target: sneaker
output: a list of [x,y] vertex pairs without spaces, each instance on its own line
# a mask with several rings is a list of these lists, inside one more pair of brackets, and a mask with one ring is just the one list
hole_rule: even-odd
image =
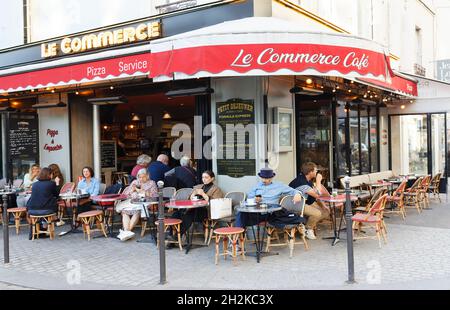
[[313,240],[317,239],[314,233],[314,230],[312,229],[307,229],[306,232],[306,237],[311,240]]
[[65,222],[63,220],[59,220],[56,224],[57,228],[58,227],[65,225]]
[[121,240],[121,241],[125,241],[130,239],[134,237],[135,233],[130,231],[124,231],[124,235],[122,239]]
[[122,240],[125,235],[124,236],[124,231],[121,229],[119,229],[119,234],[117,236],[118,239]]

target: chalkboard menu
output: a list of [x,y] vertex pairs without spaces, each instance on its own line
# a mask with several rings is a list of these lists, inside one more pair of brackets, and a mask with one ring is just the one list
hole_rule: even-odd
[[102,140],[101,143],[101,168],[104,169],[112,169],[116,170],[117,168],[117,159],[116,146],[116,142],[113,140]]
[[38,151],[39,143],[39,133],[38,118],[36,114],[11,114],[9,120],[9,152],[10,160],[19,159],[37,159],[39,155]]
[[[232,99],[225,102],[219,102],[216,106],[216,123],[222,128],[223,134],[223,140],[218,142],[218,157],[217,161],[218,169],[218,174],[223,175],[227,175],[233,177],[252,176],[256,175],[255,158],[255,150],[254,139],[250,139],[250,133],[245,131],[245,136],[241,135],[243,139],[239,140],[239,135],[233,130],[226,130],[228,124],[228,128],[232,127],[237,128],[240,126],[244,128],[249,125],[254,125],[255,121],[254,106],[253,100]],[[254,138],[255,132],[254,128],[247,127],[252,133]]]

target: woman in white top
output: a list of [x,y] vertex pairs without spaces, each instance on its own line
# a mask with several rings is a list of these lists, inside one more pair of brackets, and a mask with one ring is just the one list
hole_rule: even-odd
[[25,190],[27,190],[31,189],[32,184],[38,181],[37,178],[37,177],[39,174],[41,169],[39,165],[37,164],[35,164],[31,166],[29,170],[29,173],[25,174],[24,179],[23,186]]
[[[36,164],[35,164],[30,167],[29,172],[30,173],[25,174],[23,183],[23,187],[25,191],[30,191],[33,183],[37,182],[38,181],[37,177],[38,177],[41,170],[40,166]],[[16,202],[18,207],[26,207],[26,205],[28,201],[31,196],[31,194],[25,192],[18,195],[17,196]]]

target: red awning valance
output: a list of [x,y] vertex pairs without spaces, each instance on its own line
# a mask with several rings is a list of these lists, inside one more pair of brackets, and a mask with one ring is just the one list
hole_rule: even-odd
[[393,92],[397,94],[416,97],[418,96],[417,82],[410,79],[405,78],[395,74],[395,71],[393,77],[392,75],[390,81],[383,82],[383,81],[372,79],[362,78],[358,78],[357,80],[367,84],[380,87]]
[[150,64],[150,54],[147,52],[139,54],[114,58],[110,59],[94,61],[64,66],[8,75],[4,76],[0,76],[0,92],[10,92],[27,90],[39,88],[78,84],[94,81],[98,81],[137,76],[148,76]]
[[299,25],[271,17],[252,17],[239,20],[227,22],[178,35],[150,42],[152,68],[149,76],[158,81],[173,79],[182,79],[199,77],[249,75],[315,75],[338,76],[349,78],[362,77],[384,81],[389,79],[389,61],[384,47],[372,41],[357,37],[347,35],[330,33],[302,32]]

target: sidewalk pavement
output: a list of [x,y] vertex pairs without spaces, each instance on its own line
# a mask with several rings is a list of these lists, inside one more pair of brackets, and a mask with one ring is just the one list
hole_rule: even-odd
[[[444,195],[444,203],[432,203],[432,210],[425,210],[420,216],[415,209],[408,209],[406,222],[391,214],[386,220],[388,231],[388,243],[380,249],[376,240],[358,240],[354,244],[356,284],[347,285],[347,257],[345,232],[341,233],[342,241],[332,248],[330,240],[313,240],[309,242],[310,250],[306,251],[302,245],[295,245],[294,257],[290,259],[288,247],[273,248],[279,255],[264,257],[258,265],[254,257],[247,256],[245,262],[240,259],[235,267],[230,260],[221,258],[218,265],[214,265],[214,246],[192,249],[187,255],[177,249],[167,250],[167,285],[159,285],[159,256],[155,244],[138,243],[133,240],[122,242],[116,239],[100,237],[87,242],[81,234],[71,234],[51,240],[45,239],[29,241],[25,226],[18,236],[10,228],[10,264],[3,265],[3,245],[0,239],[0,288],[63,289],[295,289],[450,289],[450,204],[445,203]],[[323,226],[318,233],[319,237],[331,236],[327,226]],[[57,232],[68,227],[59,227]]]

